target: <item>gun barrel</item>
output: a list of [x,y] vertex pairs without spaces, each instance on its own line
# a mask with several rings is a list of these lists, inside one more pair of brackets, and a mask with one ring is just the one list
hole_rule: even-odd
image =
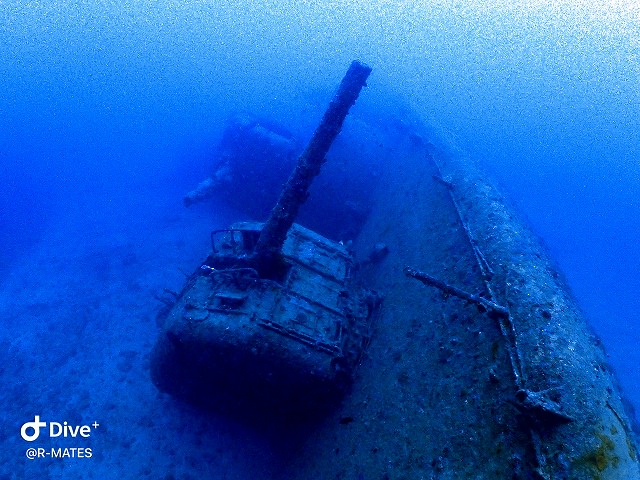
[[366,84],[366,80],[371,72],[371,68],[357,61],[353,61],[341,82],[337,91],[307,146],[299,158],[297,165],[285,185],[278,200],[262,230],[256,246],[256,254],[262,256],[269,256],[276,255],[281,251],[288,231],[294,222],[300,207],[308,197],[308,190],[313,180],[319,173],[328,151],[333,141],[340,131],[344,120],[350,109],[357,99],[361,90]]

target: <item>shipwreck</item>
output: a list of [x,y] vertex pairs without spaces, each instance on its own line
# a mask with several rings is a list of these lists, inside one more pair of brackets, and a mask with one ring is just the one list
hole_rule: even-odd
[[[167,314],[152,356],[152,377],[159,389],[197,404],[238,411],[305,416],[313,413],[315,422],[280,475],[288,479],[387,478],[640,479],[636,436],[599,339],[591,331],[560,272],[540,241],[486,175],[465,155],[445,144],[419,123],[363,119],[349,123],[348,114],[371,70],[354,62],[266,220],[236,224],[212,234],[212,252],[191,277]],[[342,129],[343,144],[355,145],[343,158],[358,158],[363,142],[376,142],[365,158],[378,173],[352,238],[343,240],[309,229],[303,214],[296,223],[301,204],[315,202],[309,188],[326,157],[332,162],[330,145]],[[287,153],[292,151],[289,135],[277,132]]]

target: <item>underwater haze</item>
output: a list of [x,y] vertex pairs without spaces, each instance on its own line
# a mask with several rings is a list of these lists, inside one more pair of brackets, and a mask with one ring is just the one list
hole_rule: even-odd
[[[276,1],[0,1],[0,376],[3,388],[0,392],[0,478],[269,478],[281,460],[265,439],[219,418],[173,407],[169,398],[161,398],[148,378],[148,353],[157,333],[155,319],[164,289],[176,291],[209,250],[209,231],[236,219],[236,212],[224,202],[184,208],[183,195],[211,173],[211,158],[229,117],[236,112],[250,112],[286,125],[299,135],[308,137],[351,61],[357,58],[374,68],[359,102],[409,128],[418,118],[455,152],[472,157],[494,177],[545,244],[565,274],[592,327],[602,339],[627,399],[640,410],[640,5],[633,0],[587,1]],[[26,462],[18,427],[36,415],[75,424],[103,423],[94,431],[93,460]],[[191,453],[175,446],[193,444]],[[145,399],[155,398],[152,412]]]

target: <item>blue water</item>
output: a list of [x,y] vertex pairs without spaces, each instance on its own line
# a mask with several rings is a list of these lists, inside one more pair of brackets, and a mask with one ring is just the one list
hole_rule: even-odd
[[[130,410],[132,391],[114,386],[122,375],[145,364],[132,335],[150,345],[156,332],[149,307],[125,298],[110,304],[114,289],[151,293],[182,283],[178,269],[192,270],[205,248],[211,212],[182,208],[182,195],[209,174],[210,156],[230,112],[251,111],[276,119],[304,118],[312,125],[352,59],[359,58],[374,67],[366,93],[370,103],[390,101],[381,92],[392,91],[447,140],[466,151],[494,175],[545,242],[564,271],[591,324],[603,340],[627,397],[640,410],[640,151],[638,6],[632,1],[615,2],[426,2],[374,1],[365,2],[203,1],[183,2],[13,1],[0,3],[0,273],[2,313],[2,449],[3,478],[61,478],[114,478],[110,448],[144,448],[143,460],[161,451],[160,466],[177,478],[189,471],[189,457],[171,457],[172,445],[124,435],[127,423],[145,416],[145,408]],[[46,462],[37,472],[23,460],[24,442],[15,439],[18,426],[39,414],[80,423],[98,418],[119,434],[97,436],[99,457],[90,470],[79,463]],[[202,443],[219,445],[220,456],[210,463],[231,478],[260,477],[263,462],[246,462],[264,449],[263,440],[219,426]],[[189,418],[160,421],[151,414],[149,431],[171,428],[178,432]],[[136,467],[121,458],[132,478],[157,478],[136,459]],[[140,329],[118,329],[119,321],[130,315],[148,316]],[[234,216],[221,205],[216,218],[222,224]],[[90,379],[85,366],[95,363]]]

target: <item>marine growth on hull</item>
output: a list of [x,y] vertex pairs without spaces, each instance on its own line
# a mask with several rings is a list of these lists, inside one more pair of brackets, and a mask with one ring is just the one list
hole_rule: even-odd
[[[364,95],[365,115],[346,125],[337,149],[328,151],[369,74],[369,68],[355,61],[306,148],[283,126],[247,114],[230,119],[212,175],[184,197],[189,206],[208,197],[241,191],[238,208],[257,198],[245,212],[259,222],[239,222],[212,234],[212,249],[206,260],[190,277],[171,308],[165,311],[163,325],[152,355],[152,378],[160,390],[199,405],[252,418],[314,419],[280,478],[405,478],[624,479],[640,478],[635,437],[600,342],[590,331],[565,282],[538,239],[511,208],[505,198],[473,163],[435,138],[429,130],[411,117],[383,116]],[[329,170],[334,155],[358,167]],[[263,152],[278,168],[254,159]],[[310,185],[329,159],[318,180],[320,195]],[[255,176],[243,168],[243,161],[255,167]]]

